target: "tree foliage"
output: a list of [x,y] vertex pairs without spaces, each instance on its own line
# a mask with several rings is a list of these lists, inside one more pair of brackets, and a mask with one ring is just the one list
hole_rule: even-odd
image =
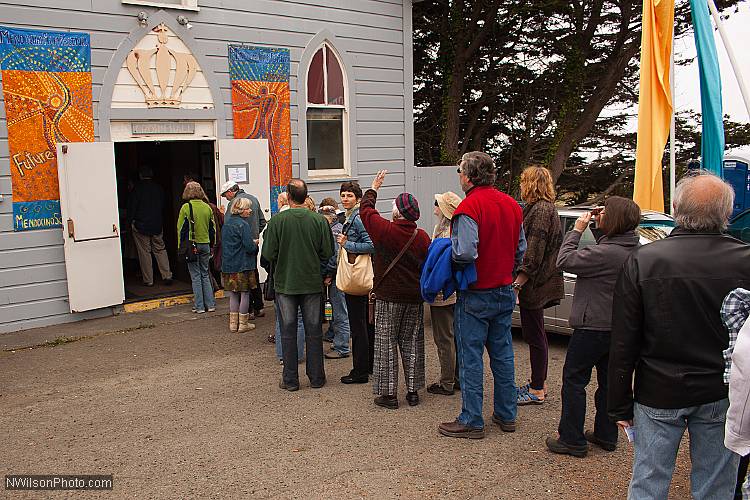
[[[638,97],[638,58],[640,49],[642,1],[638,0],[427,0],[414,5],[415,129],[415,154],[419,165],[455,164],[466,151],[483,150],[495,155],[503,187],[510,190],[521,169],[533,163],[548,165],[555,179],[570,187],[576,200],[605,189],[632,167],[635,145],[632,113]],[[675,8],[675,33],[678,38],[690,32],[689,2],[681,0]],[[729,7],[739,0],[717,1],[719,9]],[[695,121],[683,120],[686,127]]]

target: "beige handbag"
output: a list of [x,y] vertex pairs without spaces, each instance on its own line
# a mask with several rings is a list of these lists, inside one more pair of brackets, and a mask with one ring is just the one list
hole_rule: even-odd
[[372,262],[372,258],[370,254],[348,254],[346,250],[342,247],[339,251],[338,261],[336,275],[336,287],[340,290],[347,294],[357,296],[363,296],[368,295],[373,286],[373,280],[374,276]]

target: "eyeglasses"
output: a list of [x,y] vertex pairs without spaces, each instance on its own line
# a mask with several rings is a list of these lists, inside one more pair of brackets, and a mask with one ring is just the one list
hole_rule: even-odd
[[438,207],[439,205],[437,201],[435,201],[434,204],[435,207]]
[[458,167],[456,171],[457,173],[461,174],[462,172],[461,167]]

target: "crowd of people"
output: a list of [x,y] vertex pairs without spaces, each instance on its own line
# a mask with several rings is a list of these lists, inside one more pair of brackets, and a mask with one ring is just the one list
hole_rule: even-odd
[[[386,218],[375,208],[387,171],[380,171],[364,193],[356,182],[343,182],[339,201],[328,197],[316,206],[302,179],[292,179],[277,201],[281,210],[266,222],[257,199],[228,181],[221,193],[229,202],[221,227],[221,281],[230,299],[229,331],[239,333],[255,328],[250,320],[263,314],[263,297],[274,300],[277,330],[269,338],[283,367],[279,387],[292,392],[300,389],[299,365],[303,360],[310,388],[319,389],[327,383],[324,360],[351,359],[351,371],[340,379],[343,384],[372,384],[375,405],[392,410],[399,408],[399,368],[402,364],[407,405],[418,405],[425,382],[424,302],[428,303],[440,368],[440,378],[425,389],[430,394],[447,397],[461,390],[461,411],[454,421],[438,424],[439,434],[456,438],[483,439],[484,351],[488,354],[493,381],[492,422],[505,432],[517,431],[517,406],[542,405],[549,396],[547,382],[548,350],[543,311],[564,299],[563,271],[578,276],[570,319],[572,333],[563,369],[562,408],[557,433],[545,441],[550,452],[585,458],[591,443],[609,452],[617,449],[619,428],[635,446],[629,499],[666,498],[681,439],[686,428],[690,436],[692,495],[696,498],[732,498],[737,480],[745,478],[750,447],[750,419],[743,410],[750,399],[750,246],[723,234],[733,206],[733,189],[721,179],[705,172],[679,181],[673,202],[676,227],[667,238],[641,247],[637,231],[642,211],[632,200],[615,196],[579,218],[565,235],[555,206],[556,192],[548,169],[532,165],[521,174],[521,204],[495,187],[496,166],[488,154],[473,151],[464,155],[456,171],[465,197],[449,192],[434,195],[435,226],[431,236],[417,226],[421,205],[409,192],[397,195]],[[187,183],[177,229],[193,282],[196,313],[216,309],[208,273],[210,249],[217,239],[215,215],[198,183]],[[516,381],[510,316],[518,305],[524,339],[529,347],[531,378],[525,384]],[[593,430],[585,430],[586,391],[595,367],[597,376]],[[590,228],[596,239],[595,245],[580,246],[582,234]],[[261,293],[257,259],[269,274]]]

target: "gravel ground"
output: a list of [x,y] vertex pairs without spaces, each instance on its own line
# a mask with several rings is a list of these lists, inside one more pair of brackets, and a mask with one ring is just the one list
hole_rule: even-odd
[[[0,352],[0,427],[4,430],[0,467],[2,474],[115,474],[114,492],[86,493],[87,497],[168,498],[208,497],[299,498],[625,498],[633,451],[622,435],[617,452],[609,453],[593,447],[586,459],[554,455],[545,450],[544,439],[555,432],[560,410],[559,389],[567,339],[551,338],[548,401],[542,406],[519,408],[519,430],[511,435],[489,423],[485,440],[450,439],[440,436],[435,428],[439,422],[453,420],[460,410],[460,396],[437,396],[421,391],[422,404],[408,407],[402,381],[400,410],[392,411],[373,406],[370,386],[345,386],[337,380],[350,369],[351,359],[326,360],[327,386],[313,391],[302,374],[300,391],[291,393],[278,389],[280,370],[271,345],[264,340],[273,329],[273,315],[257,320],[258,329],[241,335],[226,332],[226,301],[220,301],[218,313],[194,316],[186,305],[170,309],[171,313],[142,313],[145,323],[119,331],[113,325],[133,324],[133,315],[49,328],[27,334],[28,339],[80,332],[88,338],[56,346]],[[689,459],[684,442],[672,486],[671,498],[689,498]],[[527,346],[516,336],[516,378],[523,382],[529,375]],[[440,368],[428,324],[426,344],[428,383],[437,379]],[[485,384],[485,420],[491,421],[491,384]],[[3,491],[9,497],[46,498],[52,496]],[[486,365],[486,381],[492,377]],[[594,406],[589,393],[590,413]]]

